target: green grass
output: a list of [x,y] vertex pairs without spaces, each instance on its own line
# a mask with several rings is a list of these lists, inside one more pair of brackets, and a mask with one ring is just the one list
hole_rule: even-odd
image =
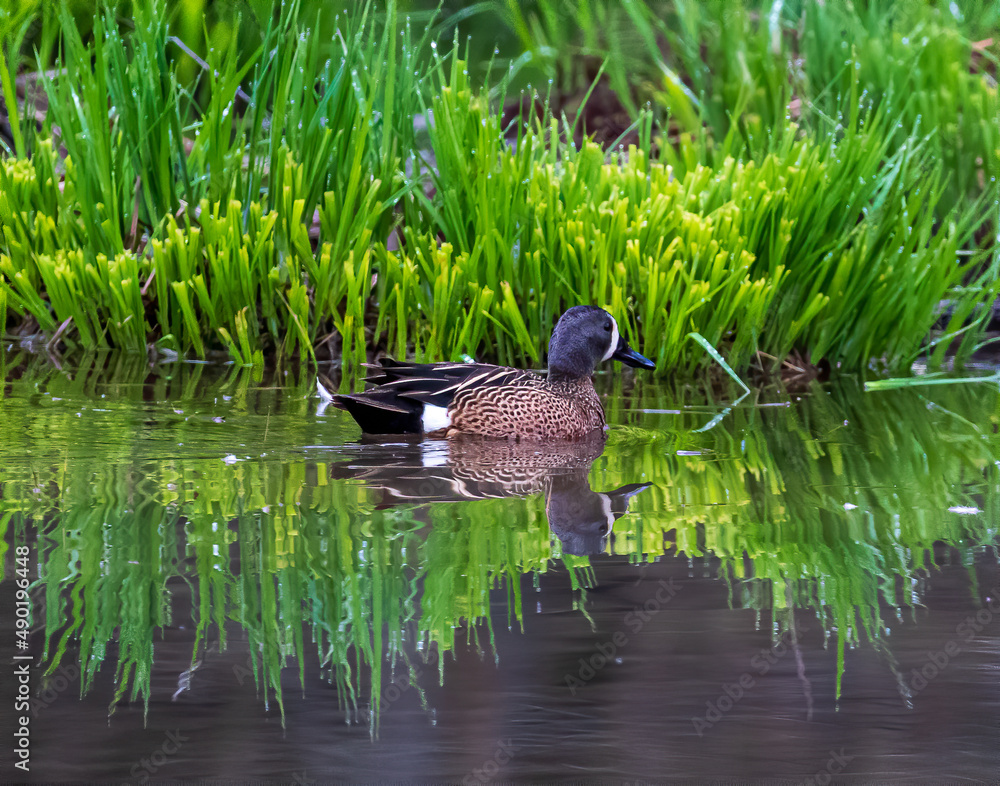
[[[551,105],[506,123],[501,112],[518,72],[480,90],[466,58],[475,45],[433,43],[430,23],[420,35],[392,3],[333,17],[293,1],[272,17],[249,16],[238,29],[241,46],[209,50],[195,76],[185,76],[187,56],[169,34],[159,4],[136,15],[133,29],[122,29],[109,11],[97,16],[87,38],[67,11],[45,16],[42,36],[58,42],[63,74],[42,78],[50,109],[40,132],[23,116],[14,121],[13,149],[0,164],[0,308],[7,330],[38,331],[66,353],[110,347],[143,353],[151,346],[201,358],[221,353],[241,365],[261,365],[267,359],[334,357],[351,373],[377,350],[431,361],[468,355],[510,364],[540,365],[554,321],[570,305],[593,302],[610,308],[661,375],[692,374],[712,359],[684,336],[698,332],[738,371],[755,362],[775,365],[792,353],[848,370],[876,362],[899,371],[924,354],[939,363],[947,350],[966,358],[981,341],[989,305],[1000,291],[995,244],[995,93],[984,74],[970,69],[970,28],[913,0],[907,13],[873,5],[862,13],[804,2],[767,19],[721,0],[710,11],[679,1],[661,19],[652,6],[568,3],[589,53],[603,52],[620,97],[640,96],[645,70],[626,81],[614,56],[627,28],[665,81],[650,88],[648,106],[631,99],[637,144],[610,152],[589,141],[570,143],[581,117],[559,117]],[[506,18],[525,45],[557,28],[557,5],[540,2],[537,20],[510,7]],[[9,96],[12,76],[26,69],[23,26],[8,25],[0,85]],[[858,68],[845,68],[823,27],[839,31]],[[933,332],[944,300],[954,306],[948,326]],[[573,28],[550,51],[573,54]],[[718,18],[733,24],[719,37]]]
[[859,101],[872,102],[896,123],[892,144],[897,148],[912,135],[925,135],[948,176],[945,201],[949,207],[978,195],[998,172],[997,95],[993,81],[1000,45],[993,39],[998,18],[994,7],[971,2],[946,6],[925,1],[847,3],[662,0],[623,4],[610,0],[543,0],[525,5],[488,0],[445,20],[472,34],[498,27],[518,43],[503,63],[527,51],[522,77],[541,83],[549,79],[563,98],[581,92],[588,62],[604,60],[606,79],[624,108],[635,119],[647,105],[663,119],[664,153],[680,164],[691,157],[706,163],[737,152],[756,157],[768,151],[770,133],[790,118],[820,135],[837,123],[847,124]]

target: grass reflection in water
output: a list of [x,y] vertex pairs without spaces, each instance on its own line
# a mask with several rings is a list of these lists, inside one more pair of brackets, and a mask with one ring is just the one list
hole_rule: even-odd
[[999,450],[997,392],[977,386],[864,394],[851,380],[780,407],[739,406],[710,431],[698,432],[711,408],[679,406],[692,393],[640,383],[624,394],[618,381],[608,400],[609,422],[617,424],[606,442],[557,450],[461,443],[361,445],[342,412],[317,416],[308,372],[260,380],[236,372],[221,380],[202,365],[147,368],[144,363],[102,359],[69,374],[5,355],[0,420],[0,526],[4,561],[13,542],[38,545],[37,605],[49,674],[78,656],[85,691],[101,667],[118,669],[113,707],[123,699],[149,701],[157,641],[173,622],[171,600],[182,581],[191,585],[194,629],[190,671],[178,677],[178,690],[198,691],[198,666],[238,631],[251,645],[247,668],[263,697],[283,710],[280,670],[295,667],[305,688],[305,663],[314,648],[346,707],[376,729],[389,690],[424,684],[433,670],[443,679],[445,658],[462,635],[485,650],[493,639],[489,592],[500,585],[508,592],[508,625],[520,625],[522,577],[564,563],[584,605],[594,552],[628,555],[637,564],[663,555],[721,561],[720,578],[729,582],[733,605],[773,614],[775,641],[790,627],[794,609],[810,609],[836,645],[838,694],[846,647],[867,643],[888,652],[885,625],[919,604],[935,541],[951,545],[966,559],[997,542]]

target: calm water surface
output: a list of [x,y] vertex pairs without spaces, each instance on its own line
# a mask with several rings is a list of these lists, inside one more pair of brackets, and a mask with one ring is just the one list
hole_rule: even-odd
[[[739,779],[818,783],[996,781],[1000,776],[1000,582],[996,549],[1000,516],[1000,392],[988,383],[868,393],[852,378],[794,395],[768,388],[727,411],[728,392],[647,385],[640,378],[600,379],[612,428],[607,440],[561,448],[437,442],[366,443],[346,414],[320,408],[309,372],[251,374],[200,365],[101,359],[68,370],[36,358],[0,354],[0,551],[1,780],[37,782],[226,779],[303,783],[370,780],[484,783],[515,780],[724,782]],[[28,664],[30,773],[15,768],[22,713],[14,709],[23,664]],[[30,582],[31,631],[18,638],[18,573]]]

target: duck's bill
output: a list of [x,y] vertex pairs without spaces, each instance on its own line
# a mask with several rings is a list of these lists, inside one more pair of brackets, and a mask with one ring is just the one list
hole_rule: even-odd
[[615,352],[613,353],[612,358],[626,365],[636,368],[641,368],[649,370],[655,369],[655,363],[637,352],[630,347],[622,337]]

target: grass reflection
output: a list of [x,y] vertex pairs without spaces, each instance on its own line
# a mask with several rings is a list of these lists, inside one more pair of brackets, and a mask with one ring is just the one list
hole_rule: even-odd
[[[247,666],[264,700],[284,712],[281,671],[294,668],[304,689],[306,660],[314,650],[347,709],[362,707],[374,734],[385,697],[384,685],[416,684],[423,671],[439,671],[461,635],[483,649],[492,643],[491,589],[507,588],[507,625],[521,624],[523,576],[565,565],[576,588],[592,583],[591,559],[565,548],[546,517],[566,507],[553,481],[452,503],[387,499],[385,481],[343,471],[372,457],[339,412],[316,418],[308,374],[291,372],[260,379],[198,365],[150,366],[107,356],[69,372],[6,356],[4,397],[0,402],[0,525],[5,549],[20,538],[37,543],[39,596],[48,674],[78,657],[85,691],[107,660],[118,676],[110,708],[124,700],[149,702],[156,645],[177,610],[171,603],[183,581],[191,585],[194,632],[190,668],[178,685],[197,691],[199,666],[235,634],[247,638],[252,656]],[[995,544],[1000,516],[998,394],[966,386],[867,393],[849,380],[782,406],[739,406],[711,430],[697,432],[712,417],[707,407],[682,407],[691,391],[616,381],[609,397],[609,421],[617,424],[606,445],[573,467],[589,485],[579,491],[582,507],[603,489],[643,488],[598,547],[640,562],[663,554],[718,561],[735,605],[773,615],[776,638],[790,625],[792,609],[810,609],[838,647],[838,694],[845,648],[868,642],[884,650],[886,621],[918,605],[936,542],[956,548],[963,560]],[[479,463],[510,469],[493,455]],[[453,455],[444,468],[458,473]]]

